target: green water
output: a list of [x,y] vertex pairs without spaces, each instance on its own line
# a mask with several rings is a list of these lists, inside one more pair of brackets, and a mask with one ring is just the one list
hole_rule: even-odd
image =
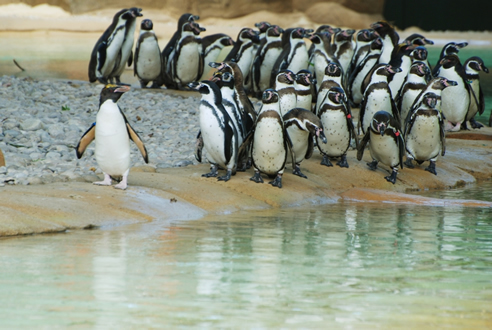
[[[486,328],[492,324],[492,214],[491,209],[400,206],[391,204],[345,203],[302,209],[241,213],[192,221],[155,222],[144,224],[64,233],[0,239],[0,328],[165,328],[174,327],[215,328],[335,328],[351,329],[370,328]],[[492,184],[462,191],[463,196],[492,200]],[[443,198],[454,197],[451,192]]]

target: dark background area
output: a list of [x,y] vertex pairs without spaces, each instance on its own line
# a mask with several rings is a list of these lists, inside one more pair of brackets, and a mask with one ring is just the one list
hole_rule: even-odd
[[474,31],[492,31],[492,0],[386,0],[384,5],[383,14],[387,21],[392,23],[402,30],[411,26],[416,26],[426,31],[435,30]]

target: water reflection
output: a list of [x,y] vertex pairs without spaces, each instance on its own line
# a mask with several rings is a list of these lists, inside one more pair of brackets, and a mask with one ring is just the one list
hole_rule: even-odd
[[44,235],[0,240],[0,304],[0,318],[4,327],[73,326],[111,328],[168,326],[268,328],[273,327],[336,328],[384,327],[484,327],[492,321],[492,286],[490,279],[492,268],[492,215],[489,209],[424,207],[350,203],[323,206],[310,209],[254,212],[189,221],[146,224],[54,235]]

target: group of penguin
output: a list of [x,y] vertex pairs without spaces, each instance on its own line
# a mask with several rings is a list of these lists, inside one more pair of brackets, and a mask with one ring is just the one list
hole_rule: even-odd
[[[197,16],[185,13],[178,21],[178,29],[161,54],[150,20],[143,20],[135,52],[134,70],[144,88],[152,80],[154,88],[165,84],[167,88],[190,89],[201,92],[199,111],[200,131],[197,138],[195,157],[201,163],[203,149],[212,168],[204,176],[226,181],[237,171],[244,171],[252,165],[254,169],[253,182],[263,182],[261,174],[269,176],[273,186],[282,188],[282,176],[287,163],[291,161],[294,174],[306,178],[300,168],[301,161],[311,157],[315,144],[323,156],[322,165],[333,166],[331,160],[339,157],[338,166],[349,167],[346,156],[350,146],[357,148],[357,159],[362,160],[365,147],[369,147],[372,158],[368,168],[375,170],[380,162],[390,167],[393,172],[384,179],[395,184],[399,166],[414,167],[413,160],[420,164],[429,160],[427,171],[436,174],[436,158],[445,153],[445,131],[467,128],[467,121],[474,129],[483,126],[474,120],[475,114],[484,112],[484,99],[479,80],[479,71],[489,72],[480,57],[471,57],[461,64],[457,52],[468,43],[449,43],[443,47],[438,63],[431,71],[425,45],[434,43],[419,34],[414,34],[401,41],[393,26],[384,21],[375,22],[371,27],[357,32],[323,25],[315,31],[302,28],[283,29],[265,22],[256,23],[258,31],[243,27],[235,42],[223,33],[199,39],[198,35],[205,30],[196,23]],[[131,8],[116,13],[112,24],[95,45],[89,67],[90,81],[119,82],[121,62],[131,64],[133,37],[136,17],[141,16],[141,9]],[[122,136],[126,134],[125,146],[131,139],[136,143],[147,163],[147,153],[141,140],[131,127],[116,103],[120,95],[129,89],[120,85],[108,84],[102,89],[97,124],[101,111],[119,113]],[[105,175],[105,180],[96,184],[109,184],[114,177],[123,177],[119,187],[125,189],[129,166],[129,156],[120,156],[118,171],[109,159],[118,156],[114,151],[119,143],[105,136],[105,148],[112,144],[97,160]],[[76,150],[79,158],[98,130],[98,125],[93,125],[82,138]],[[205,63],[216,70],[211,79],[198,82],[204,73]],[[222,62],[214,62],[222,48],[232,45],[232,49]],[[360,106],[357,129],[353,122],[351,106]],[[257,113],[248,95],[260,97],[262,104]],[[111,135],[101,128],[97,136]],[[225,175],[219,176],[218,169],[226,170]],[[105,130],[117,131],[116,124]],[[305,37],[311,41],[310,47],[306,47]],[[152,66],[156,61],[161,67]]]

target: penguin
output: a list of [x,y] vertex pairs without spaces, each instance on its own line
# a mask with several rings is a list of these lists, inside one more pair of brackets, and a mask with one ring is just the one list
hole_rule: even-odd
[[196,82],[203,71],[202,67],[203,63],[201,58],[200,45],[199,41],[197,37],[204,29],[199,26],[196,22],[192,21],[193,22],[187,22],[183,25],[180,37],[170,55],[168,59],[166,71],[172,82],[171,86],[165,86],[168,88],[182,89],[192,82]]
[[282,43],[283,49],[276,61],[272,70],[271,81],[271,85],[274,85],[275,78],[278,72],[282,70],[290,70],[293,72],[297,72],[304,69],[308,69],[308,65],[309,57],[304,38],[308,37],[312,30],[301,28],[292,28],[285,30],[282,36]]
[[333,49],[331,42],[332,35],[328,33],[321,33],[317,32],[309,38],[314,46],[314,48],[309,59],[309,70],[314,73],[314,77],[317,82],[316,89],[319,90],[324,74],[326,66],[330,63],[335,63],[341,67],[339,62],[334,54]]
[[395,74],[389,77],[388,78],[388,83],[391,90],[393,96],[396,97],[398,94],[410,69],[412,62],[410,55],[416,47],[414,46],[403,43],[396,46],[393,51],[391,59],[389,63],[393,69],[398,69]]
[[258,34],[253,29],[249,28],[242,28],[238,34],[236,42],[235,41],[234,46],[230,52],[223,61],[225,62],[229,62],[231,61],[237,63],[243,75],[245,84],[248,79],[251,66],[253,62],[254,55],[254,43],[259,41]]
[[433,41],[426,38],[422,35],[415,33],[410,35],[402,41],[406,44],[409,45],[421,46],[428,45],[434,45],[434,43]]
[[354,53],[354,46],[352,40],[355,30],[351,29],[346,30],[342,30],[334,35],[334,55],[340,64],[343,70],[345,79],[345,78],[349,78],[345,75],[348,71],[350,63]]
[[486,73],[490,73],[488,69],[481,58],[476,56],[473,56],[465,61],[464,65],[466,83],[469,85],[470,103],[465,123],[465,130],[466,128],[466,121],[469,121],[472,128],[480,128],[484,126],[475,120],[474,117],[478,111],[481,116],[484,112],[485,108],[485,103],[484,96],[479,80],[479,72],[482,71]]
[[[336,28],[329,25],[321,25],[315,30],[313,34],[319,33],[322,34],[329,34],[330,36],[334,35],[340,31],[341,31],[341,28]],[[310,58],[315,48],[315,44],[311,44],[308,50],[308,54]]]
[[273,25],[268,28],[264,41],[260,46],[254,60],[251,73],[252,87],[252,91],[255,96],[261,98],[262,93],[265,89],[273,87],[270,84],[271,73],[276,60],[282,51],[282,43],[281,38],[283,31],[278,25]]
[[438,76],[438,73],[441,67],[440,61],[441,62],[446,55],[457,55],[461,49],[467,46],[469,44],[466,42],[459,43],[451,42],[442,47],[438,60],[432,71],[433,76],[436,77]]
[[290,110],[297,107],[297,96],[295,88],[296,75],[292,71],[288,70],[282,70],[277,74],[275,82],[274,87],[278,94],[280,107],[280,111],[281,117]]
[[329,89],[324,98],[318,111],[318,115],[322,123],[327,141],[325,144],[317,143],[318,148],[323,156],[321,164],[329,167],[333,166],[329,157],[340,157],[340,160],[336,163],[338,166],[348,168],[349,165],[346,159],[347,152],[351,144],[351,140],[355,139],[356,146],[358,146],[358,141],[352,119],[351,109],[347,98],[343,88],[335,86]]
[[452,86],[456,86],[457,82],[449,80],[449,79],[441,77],[437,77],[430,80],[427,84],[426,88],[420,92],[415,100],[412,105],[408,113],[412,113],[415,108],[419,107],[423,100],[423,96],[428,93],[432,93],[436,95],[436,104],[434,107],[439,111],[441,111],[441,99],[442,91],[446,88]]
[[465,71],[457,55],[447,55],[440,61],[441,67],[437,75],[453,81],[457,82],[457,85],[451,86],[442,91],[441,109],[445,118],[446,128],[447,131],[459,131],[462,125],[466,120],[468,110],[470,103],[469,84],[466,82]]
[[115,66],[116,61],[125,38],[125,32],[126,22],[133,18],[133,12],[128,9],[122,9],[114,15],[112,23],[98,40],[95,45],[92,51],[88,69],[89,81],[92,82],[98,81],[104,84],[106,84]]
[[346,85],[347,86],[348,96],[353,106],[357,106],[361,103],[363,98],[364,92],[362,89],[362,84],[365,78],[368,74],[374,67],[377,63],[381,52],[382,46],[382,42],[380,38],[376,38],[378,39],[373,40],[371,44],[368,52],[364,59],[353,69]]
[[172,52],[177,45],[178,40],[180,40],[184,25],[190,22],[194,22],[199,19],[199,16],[189,13],[185,13],[180,16],[177,23],[177,29],[162,51],[161,55],[162,61],[162,69],[161,76],[158,82],[159,86],[166,85],[166,87],[176,89],[176,87],[170,76],[167,70],[169,58]]
[[415,168],[411,160],[416,160],[420,165],[425,161],[430,161],[430,165],[425,170],[437,176],[435,163],[439,154],[444,157],[445,151],[445,141],[444,124],[441,112],[435,108],[437,101],[437,95],[431,92],[423,95],[423,100],[419,107],[413,110],[405,124],[405,146],[407,154],[407,159],[404,164],[410,168]]
[[230,48],[234,45],[234,41],[231,37],[226,34],[218,33],[207,36],[200,39],[202,64],[201,66],[203,70],[200,76],[200,81],[208,78],[210,74],[210,68],[207,63],[213,62],[217,62],[219,57],[222,52]]
[[295,75],[296,79],[294,85],[295,90],[296,94],[296,107],[301,108],[312,111],[313,105],[312,107],[313,100],[316,101],[316,95],[315,86],[316,82],[314,80],[311,72],[307,70],[301,70]]
[[[189,88],[199,91],[201,95],[201,99],[199,107],[199,112],[200,130],[203,141],[203,146],[207,153],[207,157],[211,165],[211,172],[202,175],[202,177],[218,177],[218,181],[228,181],[236,171],[236,164],[238,153],[238,134],[234,126],[233,121],[222,104],[222,97],[219,88],[214,81],[203,81],[201,82],[193,82],[189,84]],[[226,174],[223,176],[218,176],[218,167],[226,169]]]
[[358,147],[357,158],[359,161],[362,159],[365,147],[369,142],[369,149],[373,161],[367,164],[371,170],[376,170],[379,162],[391,167],[392,171],[391,175],[384,177],[388,182],[395,184],[398,172],[398,165],[403,169],[403,156],[405,152],[404,140],[401,132],[399,120],[395,119],[391,114],[385,111],[377,111],[374,115],[368,128]]
[[141,23],[141,28],[139,37],[136,43],[134,65],[134,75],[138,77],[140,83],[142,88],[145,88],[149,82],[153,82],[151,88],[159,88],[159,87],[156,81],[158,79],[161,72],[161,54],[157,38],[153,30],[153,22],[149,19],[144,19]]
[[273,26],[269,22],[264,21],[255,23],[255,27],[259,29],[258,30],[257,36],[258,34],[257,42],[254,43],[254,50],[253,52],[255,57],[258,51],[258,50],[264,42],[265,42],[268,29]]
[[124,93],[130,90],[130,86],[107,84],[101,91],[100,95],[99,110],[97,114],[96,121],[84,134],[81,138],[76,147],[76,155],[79,160],[89,144],[95,139],[95,157],[98,165],[104,173],[104,180],[93,183],[97,185],[111,185],[112,179],[121,180],[114,188],[125,190],[127,187],[127,179],[131,165],[130,152],[130,139],[136,144],[144,159],[145,163],[148,163],[148,154],[144,144],[138,135],[134,130],[117,104],[117,102]]
[[[290,146],[290,141],[286,133],[280,111],[279,97],[277,92],[272,89],[268,89],[263,92],[262,99],[262,106],[254,126],[249,136],[243,144],[243,146],[252,145],[251,150],[252,160],[255,173],[249,180],[259,183],[264,183],[260,173],[263,173],[274,179],[268,183],[275,187],[282,188],[282,177],[285,167]],[[295,159],[292,159],[292,163],[295,164]]]
[[396,99],[397,107],[400,111],[401,127],[404,127],[404,125],[407,115],[419,94],[427,87],[427,83],[426,78],[427,74],[430,73],[429,68],[422,62],[414,62],[411,67],[408,75],[405,82],[402,87],[400,92]]
[[326,143],[327,141],[319,118],[309,110],[302,108],[294,108],[283,115],[283,119],[284,127],[292,144],[291,151],[295,158],[295,163],[292,164],[293,170],[293,174],[304,178],[308,177],[301,172],[300,164],[304,159],[308,159],[312,156],[314,147],[314,138],[322,141],[320,142]]
[[371,46],[372,41],[380,37],[375,32],[375,31],[371,29],[363,29],[358,31],[355,38],[355,47],[354,52],[348,69],[345,73],[347,79],[349,78],[352,72],[355,68],[365,57],[369,51]]
[[333,87],[342,87],[342,73],[343,75],[342,69],[339,64],[334,62],[330,62],[325,68],[324,74],[319,90],[318,89],[317,102],[315,108],[315,112],[319,117],[319,110],[324,101],[325,97],[329,90]]
[[361,88],[365,90],[363,100],[360,106],[359,117],[359,123],[358,127],[365,133],[367,132],[372,121],[374,114],[382,109],[390,113],[394,119],[400,123],[400,119],[398,111],[390,89],[388,83],[388,78],[395,74],[400,69],[398,68],[394,69],[390,64],[378,64],[367,76]]
[[399,36],[394,27],[385,21],[379,21],[371,24],[371,28],[375,30],[381,38],[382,42],[382,47],[381,54],[377,62],[380,64],[386,63],[387,64],[390,62],[392,53],[394,48],[398,45],[399,40]]
[[133,55],[134,37],[136,26],[136,18],[143,16],[141,12],[143,10],[140,8],[133,7],[129,9],[131,16],[126,22],[125,27],[125,34],[123,42],[113,70],[108,78],[114,78],[114,80],[118,85],[120,82],[120,78],[123,73],[125,69],[126,65],[131,66],[133,62]]
[[425,79],[427,84],[433,77],[432,72],[430,65],[428,61],[428,51],[425,47],[421,46],[419,46],[414,49],[410,55],[413,64],[416,62],[422,62],[426,67],[425,71],[426,71]]

